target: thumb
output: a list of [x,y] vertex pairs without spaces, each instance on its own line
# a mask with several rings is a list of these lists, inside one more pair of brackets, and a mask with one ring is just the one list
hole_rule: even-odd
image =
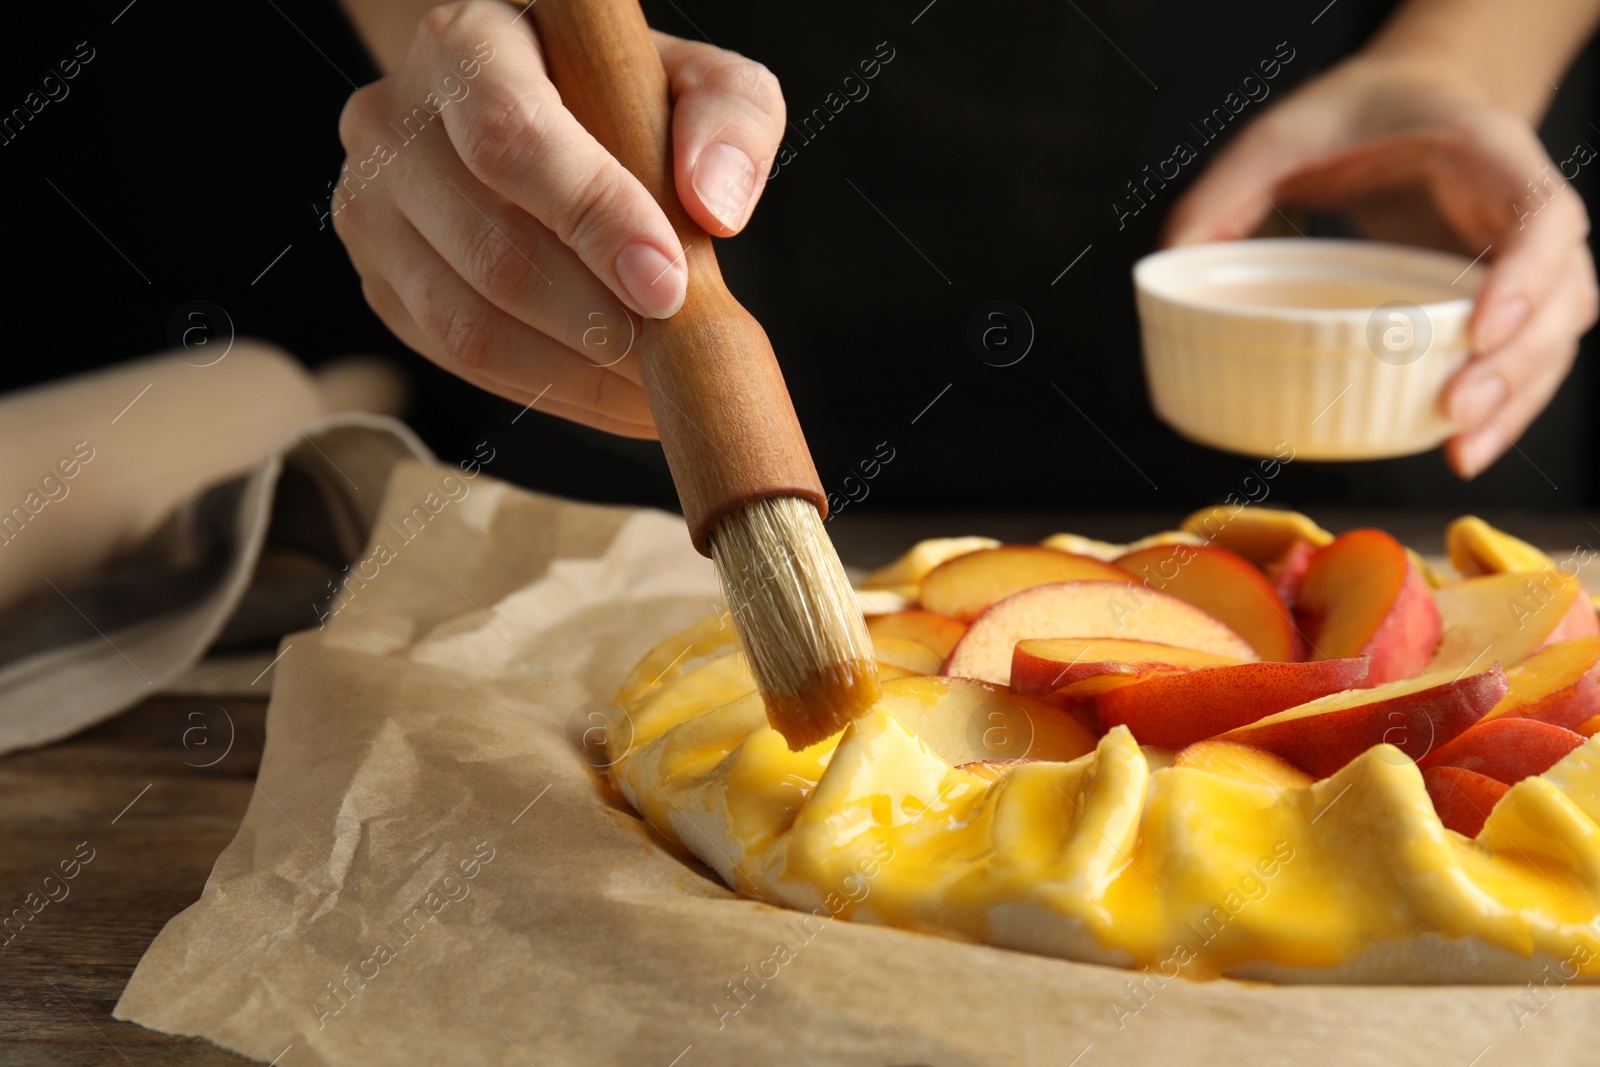
[[656,41],[671,82],[673,98],[674,181],[680,200],[695,222],[715,236],[729,236],[742,230],[760,196],[785,128],[785,103],[776,77],[760,64],[712,46],[656,34]]

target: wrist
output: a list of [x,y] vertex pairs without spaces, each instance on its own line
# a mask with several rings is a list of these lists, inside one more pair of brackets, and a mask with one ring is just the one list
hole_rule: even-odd
[[[1458,0],[1414,0],[1403,7],[1354,58],[1366,64],[1466,101],[1488,104],[1513,113],[1534,126],[1540,121],[1556,89],[1543,69],[1558,77],[1570,58],[1530,41],[1535,58],[1516,50],[1476,4],[1464,10]],[[1492,9],[1496,4],[1483,0]]]
[[1482,78],[1474,78],[1456,62],[1425,49],[1387,46],[1376,44],[1347,60],[1348,66],[1361,72],[1363,77],[1393,87],[1388,91],[1409,90],[1450,97],[1477,104],[1505,107],[1506,93],[1499,92]]

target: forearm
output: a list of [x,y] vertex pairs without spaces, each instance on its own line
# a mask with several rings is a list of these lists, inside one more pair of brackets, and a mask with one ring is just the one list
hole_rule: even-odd
[[1437,76],[1537,124],[1565,74],[1600,19],[1600,0],[1407,0],[1362,53],[1370,58],[1400,61],[1422,73]]
[[446,0],[340,0],[340,4],[382,73],[387,74],[401,62],[416,33],[418,24],[425,13]]

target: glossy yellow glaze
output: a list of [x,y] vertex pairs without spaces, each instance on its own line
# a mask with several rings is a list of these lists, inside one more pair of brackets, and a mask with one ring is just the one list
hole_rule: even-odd
[[[746,894],[799,909],[1201,979],[1256,960],[1292,966],[1336,966],[1376,944],[1432,933],[1570,960],[1578,947],[1583,974],[1600,971],[1600,742],[1593,739],[1542,776],[1518,783],[1492,813],[1476,841],[1442,828],[1414,763],[1396,748],[1378,745],[1330,778],[1306,787],[1274,787],[1150,758],[1121,727],[1102,737],[1093,753],[1072,761],[1009,764],[992,779],[955,768],[946,738],[941,759],[882,704],[843,733],[797,754],[770,728],[729,630],[704,625],[652,652],[617,698],[632,728],[612,732],[615,782],[644,816]],[[939,684],[926,689],[937,712]]]

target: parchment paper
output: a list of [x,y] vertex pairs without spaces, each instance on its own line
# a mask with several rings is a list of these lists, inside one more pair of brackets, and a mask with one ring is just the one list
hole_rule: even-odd
[[[1124,972],[835,920],[807,938],[792,927],[793,913],[737,897],[690,860],[671,854],[621,802],[607,799],[568,733],[587,701],[605,699],[650,645],[710,613],[715,584],[710,565],[692,551],[680,520],[662,513],[577,505],[517,491],[480,474],[469,482],[452,468],[409,462],[397,467],[374,541],[391,549],[371,575],[324,628],[287,637],[272,700],[258,789],[236,838],[220,857],[199,901],[167,924],[132,977],[115,1015],[164,1031],[197,1035],[283,1067],[317,1064],[565,1064],[694,1067],[709,1064],[1070,1064],[1159,1063],[1504,1064],[1590,1062],[1600,1034],[1600,991],[1551,986],[1539,995],[1506,987],[1342,988],[1146,981]],[[794,957],[774,966],[780,942]]]

